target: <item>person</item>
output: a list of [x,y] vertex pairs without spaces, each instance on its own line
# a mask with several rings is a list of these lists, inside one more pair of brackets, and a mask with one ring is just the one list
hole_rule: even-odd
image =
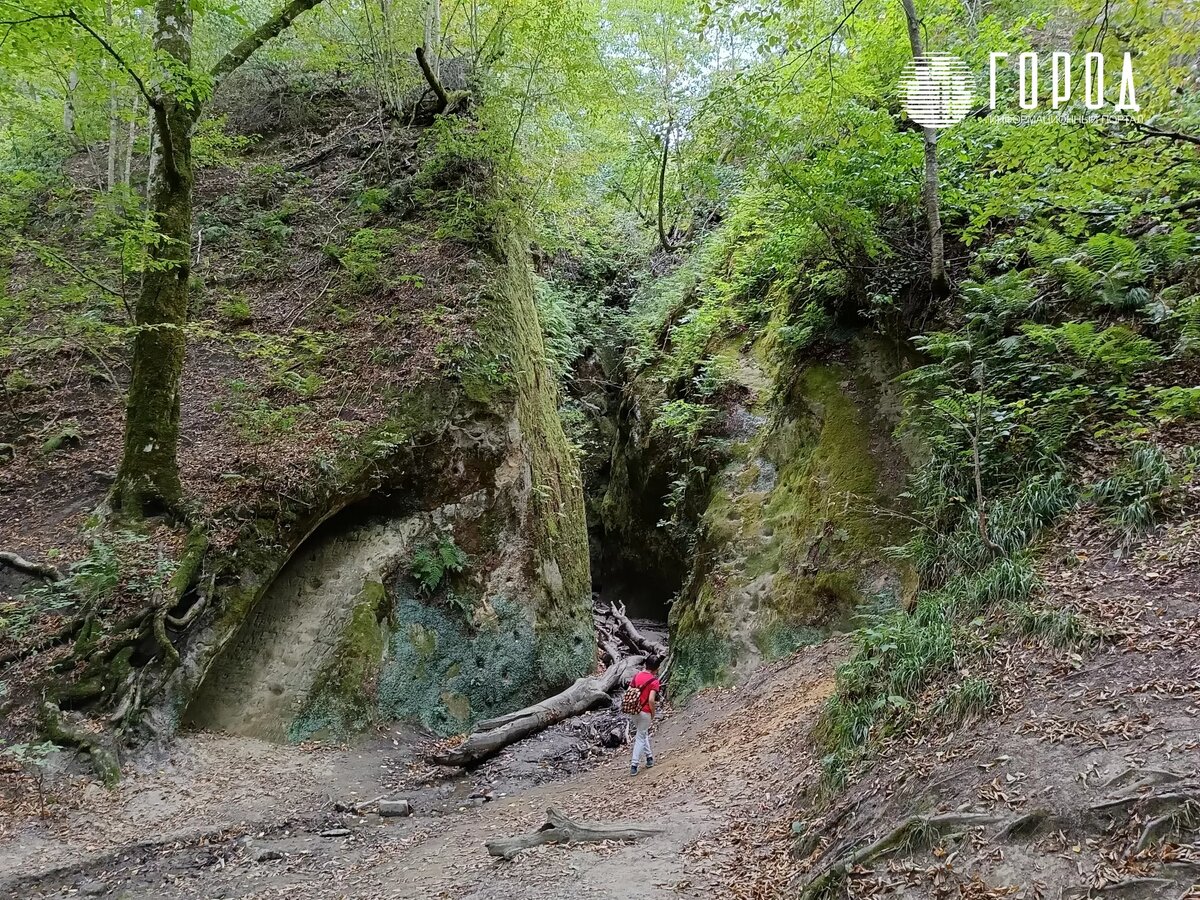
[[650,768],[655,764],[650,738],[650,729],[657,710],[657,704],[662,691],[662,686],[657,674],[661,661],[656,657],[650,657],[645,664],[645,668],[636,674],[630,684],[639,690],[638,712],[631,717],[636,730],[631,761],[631,776],[638,773],[640,758],[644,756],[646,768]]

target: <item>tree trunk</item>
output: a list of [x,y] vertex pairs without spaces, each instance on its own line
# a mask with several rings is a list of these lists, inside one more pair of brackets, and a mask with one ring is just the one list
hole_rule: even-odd
[[434,76],[439,79],[441,74],[440,69],[441,15],[440,0],[429,0],[424,23],[425,28],[424,43],[430,66]]
[[671,244],[666,230],[665,219],[665,184],[670,144],[670,125],[662,137],[662,151],[659,165],[657,199],[657,227],[661,248],[667,252],[673,252],[676,248]]
[[[122,459],[110,497],[111,508],[118,516],[134,518],[176,511],[182,498],[177,459],[180,412],[180,384],[184,360],[189,290],[193,176],[190,138],[196,114],[172,97],[159,97],[151,133],[151,157],[146,198],[159,236],[148,249],[147,267],[135,309],[135,334]],[[192,14],[188,0],[157,0],[154,49],[186,68],[190,67]]]
[[135,94],[133,98],[124,157],[123,171],[121,177],[121,184],[127,187],[131,184],[131,174],[134,150],[137,134],[137,124],[140,104],[138,95]]
[[[944,247],[944,237],[940,214],[939,185],[939,168],[937,156],[937,130],[926,126],[923,130],[924,152],[924,167],[923,198],[930,239],[930,271],[932,292],[937,298],[948,294],[948,281],[945,268]],[[914,60],[921,58],[924,54],[919,22],[913,0],[901,0],[904,8],[911,49]]]
[[[108,100],[108,112],[109,140],[107,158],[107,190],[112,191],[116,186],[117,182],[120,134],[118,89],[116,79],[107,74],[109,60],[105,59],[104,64],[109,95]],[[105,23],[110,29],[113,24],[113,7],[112,0],[106,0],[104,8],[104,17]]]
[[430,761],[444,765],[469,766],[491,757],[509,745],[609,699],[609,692],[628,681],[644,657],[640,656],[624,657],[609,667],[602,675],[580,678],[564,691],[530,707],[493,719],[480,722],[464,742],[451,750],[432,756]]
[[67,76],[66,83],[66,94],[63,115],[63,129],[73,145],[75,142],[76,112],[74,101],[74,93],[78,86],[78,71],[72,67]]
[[[180,385],[184,360],[190,277],[193,174],[190,136],[202,108],[195,101],[189,106],[172,95],[152,91],[126,66],[151,107],[152,119],[147,199],[158,235],[148,250],[147,266],[134,314],[136,328],[122,458],[109,499],[110,510],[119,517],[133,518],[179,511],[182,494],[177,462],[180,412]],[[156,0],[154,42],[155,53],[183,71],[191,71],[193,13],[189,0]],[[276,14],[247,35],[221,58],[209,73],[213,91],[264,44],[272,40],[322,0],[292,0]]]

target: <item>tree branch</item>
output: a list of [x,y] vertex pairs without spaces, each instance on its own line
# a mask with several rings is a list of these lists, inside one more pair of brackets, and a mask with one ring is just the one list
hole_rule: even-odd
[[416,58],[424,76],[437,98],[437,106],[434,111],[434,115],[439,115],[444,112],[450,100],[444,88],[430,66],[423,47],[416,47],[415,52]]
[[157,97],[152,94],[144,81],[104,37],[87,23],[73,9],[62,13],[34,15],[20,20],[0,21],[0,25],[7,25],[11,27],[38,21],[63,20],[73,22],[95,40],[102,48],[134,82],[151,109],[162,141],[168,176],[174,184],[178,184],[179,174],[174,156],[174,148],[166,106],[161,97]]
[[14,552],[0,551],[0,563],[21,572],[49,581],[55,582],[64,580],[64,575],[58,568],[48,563],[39,563],[28,560]]
[[33,15],[17,20],[0,20],[0,25],[14,27],[40,21],[64,20],[73,22],[90,35],[102,48],[109,55],[116,61],[119,67],[131,77],[144,97],[152,104],[156,102],[151,96],[144,82],[136,72],[111,45],[108,41],[86,22],[72,9],[62,13],[43,14]]
[[551,807],[546,812],[547,821],[537,830],[529,834],[491,840],[485,843],[489,854],[511,861],[520,851],[547,844],[566,844],[611,841],[635,841],[651,837],[661,833],[662,829],[652,827],[590,824],[571,820],[557,808]]
[[298,16],[320,4],[323,0],[292,0],[273,17],[261,25],[229,51],[211,70],[210,75],[213,81],[214,93],[228,76],[244,63],[262,46],[279,35],[291,25]]
[[1189,143],[1195,145],[1200,145],[1200,136],[1168,130],[1154,128],[1143,123],[1134,121],[1130,123],[1135,130],[1149,137],[1154,137],[1163,138],[1179,142]]

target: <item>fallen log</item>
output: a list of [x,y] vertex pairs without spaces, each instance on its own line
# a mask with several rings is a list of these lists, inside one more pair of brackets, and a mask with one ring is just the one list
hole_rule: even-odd
[[646,636],[645,637],[628,617],[623,604],[615,601],[610,604],[610,613],[634,649],[661,658],[665,658],[667,654],[667,646]]
[[485,843],[489,854],[511,861],[520,851],[547,844],[565,844],[608,841],[635,841],[661,833],[662,829],[639,826],[602,825],[577,822],[570,819],[558,809],[552,807],[547,810],[547,821],[536,831],[529,834],[492,840]]
[[480,722],[464,742],[453,748],[429,756],[430,761],[441,765],[470,766],[489,758],[510,744],[536,733],[553,724],[580,713],[608,699],[611,692],[628,681],[644,658],[639,655],[624,658],[607,668],[604,673],[578,679],[567,689],[532,706],[498,717]]

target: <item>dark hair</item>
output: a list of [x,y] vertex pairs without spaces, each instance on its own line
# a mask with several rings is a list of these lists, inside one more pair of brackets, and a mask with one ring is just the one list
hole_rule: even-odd
[[652,655],[645,660],[645,665],[646,669],[652,672],[657,672],[662,661],[660,656]]

